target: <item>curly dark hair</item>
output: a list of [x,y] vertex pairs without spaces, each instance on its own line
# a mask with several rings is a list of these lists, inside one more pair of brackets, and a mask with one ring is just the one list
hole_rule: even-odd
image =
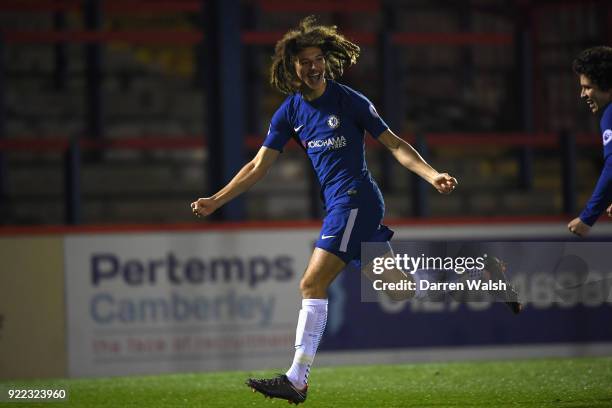
[[579,75],[581,74],[587,77],[603,91],[608,91],[612,86],[612,47],[604,46],[597,46],[582,51],[578,57],[573,62],[572,67],[574,72]]
[[308,47],[320,47],[326,59],[326,77],[332,79],[341,77],[345,68],[356,63],[360,53],[360,48],[337,32],[337,26],[330,26],[318,25],[315,16],[309,16],[302,20],[297,28],[289,30],[276,44],[270,72],[270,84],[283,93],[289,94],[299,91],[300,82],[295,71],[294,64],[295,58],[299,52]]

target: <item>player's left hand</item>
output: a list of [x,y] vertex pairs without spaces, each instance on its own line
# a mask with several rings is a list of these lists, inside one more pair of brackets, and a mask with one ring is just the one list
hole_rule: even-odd
[[578,236],[583,237],[587,235],[590,229],[590,226],[589,226],[583,222],[582,221],[578,216],[577,218],[576,218],[569,222],[568,227],[569,231]]
[[610,205],[607,209],[606,211],[608,216],[611,217],[612,217],[612,204],[610,204]]
[[454,191],[458,183],[457,179],[451,176],[447,173],[439,173],[433,180],[432,184],[440,193],[445,194],[449,194]]

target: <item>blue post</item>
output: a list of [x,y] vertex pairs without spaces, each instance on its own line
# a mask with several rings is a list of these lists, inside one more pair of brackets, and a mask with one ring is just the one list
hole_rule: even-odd
[[[54,85],[56,90],[63,90],[66,85],[68,76],[67,57],[67,44],[64,42],[57,42],[54,47]],[[65,12],[63,11],[54,12],[54,27],[56,31],[64,31],[67,27]]]
[[576,169],[576,145],[574,136],[566,131],[562,131],[559,136],[559,139],[562,153],[561,158],[562,162],[561,163],[562,170],[561,175],[562,194],[563,202],[563,213],[569,215],[575,214],[577,206],[577,192]]
[[[208,126],[207,136],[209,152],[208,176],[210,192],[217,191],[235,175],[245,163],[244,158],[244,91],[241,55],[242,49],[240,26],[240,3],[236,0],[206,2],[208,7],[206,29],[207,52],[206,71],[208,82],[207,86]],[[238,197],[221,209],[219,217],[225,220],[240,220],[245,218],[243,198]]]
[[[86,67],[86,109],[87,115],[86,136],[100,140],[103,136],[103,121],[102,82],[103,78],[102,73],[102,45],[99,43],[89,43],[85,45]],[[84,0],[83,7],[85,27],[89,30],[95,31],[101,29],[102,19],[101,5],[99,0]]]
[[[5,50],[4,45],[4,41],[1,31],[0,34],[0,141],[5,137],[6,125],[6,112],[5,97],[6,89],[4,77],[5,62],[4,59]],[[8,173],[3,151],[0,151],[0,214],[3,214],[3,218],[8,215],[8,206],[7,183]],[[5,222],[8,220],[0,219],[0,224]]]
[[[248,105],[246,114],[248,134],[258,134],[263,131],[267,130],[267,124],[263,123],[262,111],[261,107],[263,98],[263,84],[260,66],[262,59],[262,52],[254,45],[247,45],[245,52],[246,57],[250,63],[244,65],[244,74],[247,79],[245,89],[248,99]],[[257,30],[259,27],[258,23],[260,12],[257,3],[243,5],[243,7],[246,17],[245,22],[248,24],[246,28],[250,30]]]
[[65,217],[65,223],[69,225],[76,225],[80,224],[82,220],[81,215],[81,187],[80,183],[81,175],[81,152],[78,139],[74,137],[65,153],[64,173]]
[[[533,38],[529,24],[531,16],[531,12],[525,7],[519,8],[519,16],[515,36],[516,52],[517,58],[520,63],[520,71],[519,75],[521,96],[520,97],[522,109],[519,113],[522,124],[522,130],[529,133],[533,133],[535,129],[534,113],[535,109],[534,104],[534,74],[533,51]],[[530,190],[533,185],[533,167],[534,155],[532,147],[523,147],[518,151],[519,171],[519,187],[525,190]]]
[[[206,167],[205,171],[206,179],[203,187],[204,195],[210,195],[223,187],[222,164],[222,139],[220,135],[222,131],[221,122],[221,108],[218,102],[220,98],[220,89],[217,85],[219,81],[216,65],[217,51],[217,23],[215,13],[215,1],[202,0],[202,7],[201,20],[202,28],[205,32],[205,37],[202,45],[199,49],[198,55],[201,83],[206,101],[205,105],[207,110],[204,114],[205,122],[205,140],[207,152]],[[223,216],[222,211],[217,211],[208,218],[214,220],[222,220]]]
[[[383,24],[378,39],[379,78],[382,85],[382,96],[381,94],[382,105],[380,110],[385,120],[393,131],[400,134],[401,130],[402,101],[401,99],[402,93],[397,90],[401,89],[400,82],[400,77],[397,73],[397,65],[396,51],[391,41],[391,36],[396,27],[395,14],[393,9],[388,5],[383,6]],[[390,160],[386,149],[381,149],[378,155],[381,171],[380,184],[384,193],[392,191],[391,175],[392,167],[392,160]]]
[[[430,216],[428,193],[428,185],[419,175],[412,173],[412,194],[413,216],[422,218]],[[417,133],[414,145],[415,148],[424,159],[427,160],[429,155],[425,136],[421,133]]]

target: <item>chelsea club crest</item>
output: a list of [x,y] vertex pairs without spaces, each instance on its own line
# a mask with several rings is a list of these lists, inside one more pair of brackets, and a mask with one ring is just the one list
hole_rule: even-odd
[[328,117],[327,122],[328,126],[332,129],[336,129],[340,124],[340,122],[339,118],[335,115],[334,116],[333,114]]

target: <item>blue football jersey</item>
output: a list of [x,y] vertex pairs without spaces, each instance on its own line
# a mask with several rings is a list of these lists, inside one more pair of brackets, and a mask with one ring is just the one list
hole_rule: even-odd
[[273,116],[268,133],[263,145],[282,152],[284,146],[293,137],[298,139],[309,157],[320,183],[325,204],[328,210],[340,201],[352,187],[366,180],[370,180],[370,174],[366,165],[364,136],[366,131],[374,138],[379,137],[388,127],[378,114],[374,106],[365,96],[349,87],[328,79],[323,95],[309,102],[299,93],[293,94],[287,98]]
[[600,127],[602,134],[604,154],[604,159],[608,159],[612,154],[612,103],[609,103],[603,112],[602,117],[600,123]]
[[603,112],[600,123],[600,127],[602,135],[604,159],[604,165],[602,171],[592,195],[584,209],[580,215],[580,219],[588,225],[592,226],[603,212],[612,202],[612,103],[609,103]]

